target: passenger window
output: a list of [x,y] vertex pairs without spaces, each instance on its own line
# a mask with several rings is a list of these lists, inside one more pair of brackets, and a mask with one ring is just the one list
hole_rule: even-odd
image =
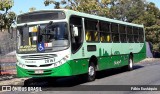
[[100,41],[103,42],[111,42],[110,28],[110,23],[102,21],[98,22],[101,24],[99,24],[100,30]]
[[101,42],[111,42],[111,35],[108,33],[104,33],[102,31],[100,36],[102,36],[100,38]]
[[133,27],[133,30],[134,42],[137,43],[139,42],[139,36],[138,38],[139,34],[139,28],[135,27]]
[[114,23],[111,24],[111,28],[112,40],[115,44],[116,43],[120,42],[119,37],[120,36],[119,33],[118,28],[118,24]]
[[125,25],[119,25],[120,38],[121,43],[126,43],[127,42],[127,38],[126,27]]
[[86,19],[85,22],[85,32],[86,30],[85,37],[87,42],[98,42],[99,41],[99,37],[98,26],[98,21],[96,20],[90,19]]
[[134,38],[133,34],[132,30],[133,31],[131,26],[127,26],[127,40],[129,43],[133,43],[134,42]]
[[139,39],[139,42],[143,43],[144,41],[144,32],[143,28],[139,28],[139,37],[138,35]]

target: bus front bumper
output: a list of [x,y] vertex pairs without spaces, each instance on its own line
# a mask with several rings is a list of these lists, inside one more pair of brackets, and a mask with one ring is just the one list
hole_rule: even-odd
[[66,61],[66,63],[58,67],[49,69],[45,69],[41,70],[44,72],[42,73],[37,73],[39,74],[35,73],[35,70],[31,69],[26,69],[22,68],[17,65],[16,64],[17,72],[17,76],[21,78],[26,77],[56,77],[71,76],[72,75],[72,71],[70,66]]

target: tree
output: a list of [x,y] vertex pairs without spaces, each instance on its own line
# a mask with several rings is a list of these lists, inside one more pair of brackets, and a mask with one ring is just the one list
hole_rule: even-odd
[[152,26],[156,24],[156,20],[157,20],[155,16],[156,15],[151,14],[147,12],[145,12],[144,15],[139,16],[138,18],[133,21],[133,23],[142,24],[146,27],[148,27]]
[[153,45],[153,50],[156,51],[160,51],[160,35],[159,37],[160,31],[160,26],[156,25],[150,27],[146,27],[146,31],[145,29],[146,33],[146,41],[148,41],[152,43]]
[[45,0],[44,2],[45,6],[47,6],[51,4],[55,5],[54,8],[56,9],[60,9],[60,2],[53,0]]
[[147,10],[145,11],[144,15],[139,16],[137,19],[132,22],[136,23],[142,23],[147,27],[149,27],[155,25],[160,25],[160,12],[158,8],[156,7],[154,3],[151,2],[147,4],[145,9]]
[[12,24],[12,22],[13,24],[16,17],[16,14],[13,12],[9,12],[9,9],[11,9],[14,3],[13,4],[13,0],[1,0],[0,3],[0,26],[1,32],[3,28],[4,29],[9,28]]
[[36,8],[34,7],[32,7],[28,9],[30,10],[28,11],[32,12],[36,10]]
[[160,18],[160,12],[158,8],[157,8],[153,2],[151,2],[147,5],[146,9],[147,7],[146,11],[150,14],[154,14],[156,18]]
[[131,22],[132,22],[140,16],[144,14],[145,10],[146,0],[112,0],[111,5],[109,16],[111,18],[112,18],[124,21]]
[[[109,12],[108,4],[110,3],[110,0],[62,0],[58,2],[59,1],[51,0],[45,0],[44,4],[46,5],[44,6],[47,6],[51,4],[55,5],[54,9],[55,7],[56,9],[63,8],[64,8],[73,10],[77,11],[82,12],[93,14],[94,14],[102,16],[107,16]],[[62,6],[63,4],[63,7]]]

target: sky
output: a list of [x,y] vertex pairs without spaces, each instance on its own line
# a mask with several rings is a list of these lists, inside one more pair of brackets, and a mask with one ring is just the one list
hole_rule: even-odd
[[45,6],[44,4],[44,0],[14,0],[14,5],[11,9],[12,12],[13,10],[16,14],[20,14],[20,10],[21,11],[24,13],[29,11],[29,8],[34,7],[36,8],[36,10],[50,9],[53,9],[55,7],[53,5]]
[[[34,7],[36,8],[36,10],[51,9],[55,8],[54,7],[53,5],[45,6],[44,4],[44,0],[14,0],[14,5],[11,10],[12,12],[13,10],[16,14],[20,14],[20,10],[21,11],[24,13],[29,11],[29,8]],[[160,9],[160,1],[158,0],[146,0],[149,2],[154,2],[159,9]],[[56,0],[58,1],[60,0]]]

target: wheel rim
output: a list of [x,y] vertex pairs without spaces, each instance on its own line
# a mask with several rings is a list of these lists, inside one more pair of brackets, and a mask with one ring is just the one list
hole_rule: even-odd
[[93,76],[95,72],[94,71],[94,67],[92,66],[90,66],[88,72],[89,70],[89,75],[92,76]]
[[130,62],[129,65],[131,69],[133,67],[133,63],[132,59],[130,59]]

